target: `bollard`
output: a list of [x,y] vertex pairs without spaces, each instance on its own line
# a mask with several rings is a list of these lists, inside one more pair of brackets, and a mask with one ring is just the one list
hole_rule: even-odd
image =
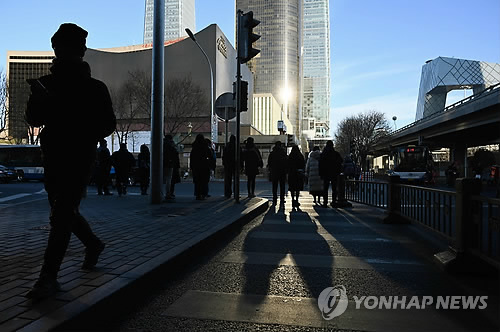
[[473,195],[479,195],[481,191],[481,183],[479,179],[464,178],[460,178],[455,181],[456,195],[456,199],[455,203],[456,207],[456,234],[452,246],[454,251],[459,255],[463,254],[470,245],[470,244],[474,242],[478,235],[478,230],[472,222],[470,197]]
[[346,200],[345,189],[345,176],[343,173],[338,176],[337,187],[338,196],[337,207],[341,208],[352,207],[352,204]]
[[399,175],[389,175],[388,194],[388,206],[387,208],[388,216],[383,219],[383,223],[408,223],[408,221],[403,218],[400,213],[401,211],[401,188],[399,187],[400,179]]
[[467,249],[474,247],[474,243],[479,235],[478,226],[473,223],[472,218],[471,196],[480,194],[481,190],[481,183],[479,179],[461,178],[457,178],[455,184],[456,193],[455,208],[455,225],[456,229],[455,236],[448,250],[435,254],[434,258],[437,262],[445,271],[455,273],[471,272],[480,273],[488,269],[478,261],[480,260],[471,257],[467,257]]

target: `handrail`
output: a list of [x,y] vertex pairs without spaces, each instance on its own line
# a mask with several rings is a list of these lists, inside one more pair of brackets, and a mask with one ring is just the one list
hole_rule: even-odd
[[431,192],[441,193],[442,194],[446,194],[455,195],[455,192],[453,191],[432,188],[419,186],[414,185],[402,184],[398,184],[398,186],[407,188],[411,188],[423,190]]

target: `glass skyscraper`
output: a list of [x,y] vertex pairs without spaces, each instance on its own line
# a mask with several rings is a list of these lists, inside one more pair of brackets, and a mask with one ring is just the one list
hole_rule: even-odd
[[303,127],[304,133],[308,133],[308,136],[321,137],[328,136],[329,126],[330,102],[330,64],[329,11],[329,0],[303,0],[303,53],[302,57],[303,65],[303,94],[302,105]]
[[[164,37],[165,41],[174,40],[186,36],[185,28],[189,28],[194,33],[196,32],[195,19],[195,0],[165,0],[165,24]],[[144,35],[144,44],[152,43],[153,39],[153,22],[154,0],[146,0],[145,6]]]
[[[302,0],[282,0],[278,1],[262,0],[236,0],[236,9],[244,12],[253,11],[253,17],[261,22],[253,31],[262,37],[253,45],[262,52],[248,63],[251,70],[254,74],[254,93],[260,94],[271,93],[283,108],[294,129],[293,134],[299,135],[299,122],[300,118],[299,107],[301,97],[300,93],[301,89],[300,58]],[[288,98],[284,97],[284,91],[288,91]]]

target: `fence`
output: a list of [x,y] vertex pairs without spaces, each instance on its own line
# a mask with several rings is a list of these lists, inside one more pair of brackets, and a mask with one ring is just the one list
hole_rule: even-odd
[[390,176],[388,182],[345,180],[342,174],[339,189],[339,196],[351,201],[386,209],[388,213],[387,222],[408,222],[417,223],[438,234],[449,242],[452,247],[459,253],[467,253],[483,259],[500,270],[500,220],[499,213],[500,199],[496,199],[480,196],[480,182],[475,179],[457,179],[455,192],[401,184],[398,176]]
[[345,198],[350,201],[361,203],[381,208],[387,208],[387,201],[388,183],[380,182],[368,181],[364,181],[346,180],[345,185]]

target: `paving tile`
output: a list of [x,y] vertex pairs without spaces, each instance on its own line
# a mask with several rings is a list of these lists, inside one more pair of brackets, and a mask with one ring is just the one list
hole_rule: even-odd
[[0,324],[3,323],[8,320],[14,318],[24,312],[28,310],[26,309],[28,308],[17,305],[8,308],[2,311],[0,311]]
[[[18,316],[20,318],[34,320],[39,318],[46,314],[50,313],[65,305],[67,301],[59,299],[59,295],[56,298],[45,300],[29,307],[27,311],[24,312]],[[62,294],[61,292],[57,294]]]
[[5,332],[15,331],[32,322],[32,320],[19,318],[16,317],[5,322],[0,324],[0,331]]
[[88,281],[83,285],[99,287],[112,280],[116,278],[116,275],[105,274],[95,279],[86,280]]

